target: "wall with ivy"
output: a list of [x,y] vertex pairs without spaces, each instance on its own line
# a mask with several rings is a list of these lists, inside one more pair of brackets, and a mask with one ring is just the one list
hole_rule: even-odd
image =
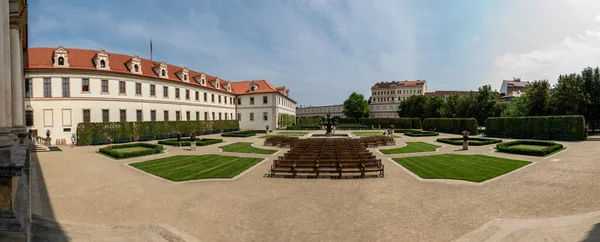
[[295,124],[296,122],[296,116],[291,114],[281,113],[279,113],[278,118],[278,125],[279,127],[286,126],[290,126]]

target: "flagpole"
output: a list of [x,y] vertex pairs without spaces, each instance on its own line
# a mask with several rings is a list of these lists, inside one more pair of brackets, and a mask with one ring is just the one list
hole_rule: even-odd
[[153,55],[152,51],[153,53],[152,41],[150,37],[150,51],[151,61],[153,64],[153,60],[152,53]]

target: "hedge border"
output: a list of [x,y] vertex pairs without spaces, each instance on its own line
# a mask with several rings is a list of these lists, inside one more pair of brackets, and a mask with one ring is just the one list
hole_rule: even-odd
[[[131,143],[133,144],[113,145],[109,146],[99,149],[99,152],[113,158],[118,159],[130,158],[160,153],[163,149],[162,145],[153,144],[145,143]],[[134,147],[140,147],[151,148],[149,149],[140,151],[130,152],[118,152],[114,150],[118,149],[127,148],[131,148]]]
[[[471,138],[471,136],[468,140],[468,144],[471,146],[481,146],[485,145],[501,143],[503,141],[498,139],[478,138]],[[435,141],[448,144],[455,145],[463,145],[463,138],[461,137],[459,138],[439,138]],[[477,141],[475,142],[470,142],[472,141]]]
[[487,119],[485,135],[493,137],[507,137],[525,139],[569,140],[569,135],[572,140],[585,140],[585,118],[580,115],[562,115],[560,116],[536,116],[514,117],[491,117]]
[[[223,142],[223,140],[221,139],[215,139],[203,138],[197,140],[196,143],[197,146],[205,146],[209,145]],[[177,146],[177,140],[175,139],[171,139],[167,140],[162,140],[158,141],[158,144],[174,146]],[[191,140],[188,138],[184,139],[181,139],[180,145],[183,146],[191,146]]]
[[[230,132],[222,133],[221,136],[224,137],[249,137],[254,136],[259,132],[243,131],[239,131],[237,132]],[[266,131],[265,132],[266,134]]]
[[404,135],[414,137],[420,137],[435,136],[439,136],[439,133],[437,132],[427,131],[409,130],[403,131]]
[[471,135],[477,135],[478,131],[477,120],[474,118],[428,118],[423,121],[423,130],[430,130],[436,128],[435,132],[452,133],[457,134],[461,133],[465,129],[467,129]]
[[[535,156],[545,156],[552,153],[564,148],[562,144],[557,143],[553,142],[542,141],[521,140],[517,141],[509,142],[498,144],[496,147],[497,151],[502,152],[516,154],[528,155]],[[527,145],[535,145],[546,146],[548,147],[541,150],[536,150],[511,147],[511,146],[520,145],[522,144]]]

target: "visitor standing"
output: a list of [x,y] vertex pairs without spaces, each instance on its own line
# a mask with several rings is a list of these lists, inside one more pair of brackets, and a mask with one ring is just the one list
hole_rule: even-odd
[[35,136],[32,131],[33,130],[29,130],[30,139],[32,144],[35,144]]
[[192,132],[190,136],[191,145],[191,149],[189,149],[195,151],[196,149],[196,133],[194,132]]
[[463,150],[468,150],[468,145],[469,131],[466,129],[464,129],[463,133],[462,131],[463,139]]
[[177,146],[180,147],[181,147],[181,142],[180,144],[181,140],[181,135],[180,131],[177,131],[176,135],[177,137]]
[[75,135],[73,134],[71,138],[71,148],[73,148],[75,144],[76,140],[75,139]]
[[266,125],[266,132],[268,135],[269,131],[269,125]]

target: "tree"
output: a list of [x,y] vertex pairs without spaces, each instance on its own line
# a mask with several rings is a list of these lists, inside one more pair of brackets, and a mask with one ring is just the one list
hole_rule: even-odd
[[422,95],[413,95],[402,101],[399,105],[398,113],[400,117],[406,117],[423,118],[426,97]]
[[557,83],[555,86],[555,93],[551,97],[551,106],[555,115],[562,115],[585,114],[589,101],[589,96],[585,91],[584,80],[582,76],[590,75],[586,78],[592,78],[592,71],[590,67],[589,73],[585,73],[587,69],[580,75],[574,73],[569,75],[560,75]]
[[546,80],[541,80],[533,82],[530,88],[526,92],[525,99],[525,103],[527,111],[527,116],[542,116],[550,114],[549,110],[550,98],[550,83]]
[[501,115],[503,117],[517,117],[526,116],[527,110],[525,105],[524,98],[515,98],[505,102],[505,107]]
[[423,114],[422,119],[429,118],[439,118],[444,117],[446,110],[446,101],[443,97],[437,96],[426,96],[425,98],[425,102],[423,108]]
[[359,94],[355,92],[353,92],[343,104],[343,112],[346,117],[353,118],[357,120],[358,122],[358,119],[363,117],[368,114],[368,103],[367,101],[362,94]]
[[596,67],[595,69],[588,67],[582,71],[582,75],[584,84],[584,91],[587,95],[589,99],[588,104],[586,110],[583,114],[587,122],[591,122],[591,128],[594,129],[600,120],[600,68]]
[[491,86],[489,85],[485,85],[478,88],[478,92],[475,96],[475,101],[472,105],[473,115],[472,117],[477,119],[479,125],[484,125],[488,117],[496,117],[500,116],[504,107],[501,103],[499,98],[500,94],[496,91],[492,91]]

